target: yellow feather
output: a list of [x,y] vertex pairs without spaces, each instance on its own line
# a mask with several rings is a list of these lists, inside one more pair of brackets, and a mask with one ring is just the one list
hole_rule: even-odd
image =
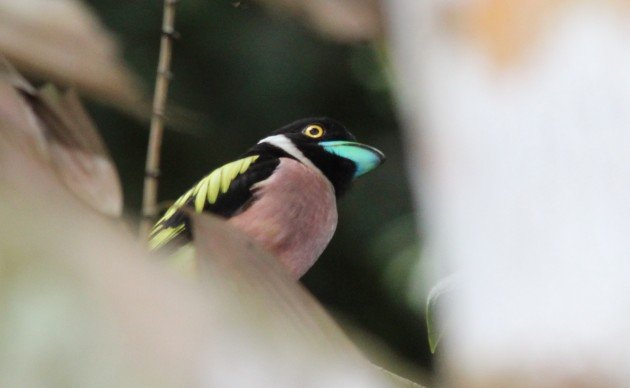
[[221,192],[223,193],[227,192],[228,189],[233,179],[233,174],[234,170],[235,162],[232,162],[227,164],[222,168],[221,185]]
[[219,193],[220,185],[221,173],[220,169],[212,172],[209,177],[209,180],[207,196],[208,201],[211,205],[215,203]]
[[167,211],[162,218],[158,222],[158,224],[174,215],[177,210],[182,207],[185,203],[190,197],[192,195],[193,189],[190,189],[175,202]]
[[176,227],[170,227],[159,230],[151,239],[149,243],[150,249],[156,249],[160,247],[169,241],[174,237],[178,235],[183,230],[185,225],[181,224]]
[[185,203],[189,198],[192,195],[193,189],[191,189],[189,190],[175,202],[175,206],[183,206]]
[[238,175],[245,173],[252,163],[256,161],[260,156],[254,155],[227,164],[213,171],[192,188],[183,195],[169,208],[161,219],[156,224],[151,232],[151,237],[149,245],[151,249],[156,249],[166,244],[182,232],[185,227],[184,223],[167,227],[163,225],[170,219],[192,198],[194,198],[194,207],[196,212],[202,212],[206,206],[206,201],[210,204],[215,204],[220,194],[227,192],[231,184]]
[[206,197],[208,189],[208,184],[209,180],[207,176],[206,178],[202,179],[198,185],[197,186],[198,190],[197,195],[195,198],[195,208],[196,212],[202,212],[206,201]]
[[257,156],[258,155],[243,159],[241,167],[239,171],[240,174],[244,173],[249,167],[253,161],[254,161],[259,157]]

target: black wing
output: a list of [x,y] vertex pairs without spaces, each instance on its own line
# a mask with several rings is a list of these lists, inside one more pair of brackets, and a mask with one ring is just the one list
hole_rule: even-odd
[[263,158],[258,155],[250,155],[216,169],[205,177],[178,199],[155,225],[150,235],[150,248],[155,249],[178,246],[191,240],[191,231],[188,218],[182,208],[190,208],[197,212],[208,212],[228,218],[236,214],[249,204],[253,198],[251,188],[255,184],[268,178],[279,164],[279,160],[275,158]]

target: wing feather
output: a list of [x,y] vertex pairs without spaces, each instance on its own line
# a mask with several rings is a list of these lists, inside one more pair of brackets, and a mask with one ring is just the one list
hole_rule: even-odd
[[195,197],[195,208],[196,212],[202,212],[206,201],[208,191],[208,187],[209,177],[206,177],[200,181],[196,188],[196,193],[194,193]]
[[175,202],[155,225],[151,233],[149,245],[151,249],[157,249],[170,245],[178,245],[191,239],[188,218],[182,209],[188,205],[197,212],[210,212],[229,218],[253,198],[250,189],[254,184],[263,180],[270,176],[279,163],[277,159],[262,158],[258,155],[250,155],[216,169],[202,179]]

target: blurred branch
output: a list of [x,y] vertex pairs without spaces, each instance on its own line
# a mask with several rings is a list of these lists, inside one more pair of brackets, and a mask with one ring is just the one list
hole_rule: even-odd
[[160,158],[161,149],[164,127],[164,118],[170,80],[172,76],[170,69],[171,65],[173,39],[178,35],[174,29],[175,15],[175,7],[178,0],[165,0],[162,28],[162,33],[159,58],[154,95],[150,134],[146,161],[142,211],[142,219],[140,229],[140,237],[144,239],[148,237],[151,227],[157,213],[157,204]]

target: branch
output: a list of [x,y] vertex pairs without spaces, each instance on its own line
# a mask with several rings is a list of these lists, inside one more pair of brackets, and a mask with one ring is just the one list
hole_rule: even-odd
[[140,227],[140,237],[144,239],[148,237],[151,227],[157,213],[157,200],[160,157],[160,153],[164,128],[164,115],[168,92],[169,83],[172,75],[170,71],[173,41],[177,36],[174,26],[175,14],[175,6],[178,0],[165,0],[162,28],[162,35],[156,80],[149,140],[145,171],[142,213],[142,219]]

